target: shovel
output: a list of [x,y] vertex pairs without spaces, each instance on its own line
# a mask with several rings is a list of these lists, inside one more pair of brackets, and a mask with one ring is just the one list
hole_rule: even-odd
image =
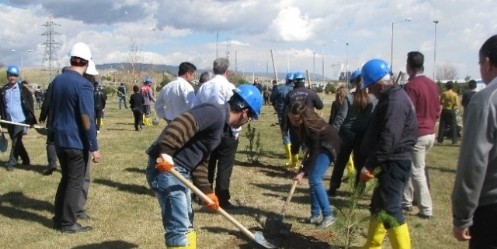
[[286,212],[286,208],[290,202],[293,195],[295,191],[298,181],[294,179],[291,189],[279,215],[273,216],[269,216],[266,220],[264,227],[265,231],[269,232],[270,233],[275,233],[287,236],[288,235],[290,234],[290,230],[292,226],[292,224],[288,223],[283,223],[283,220]]
[[[3,120],[0,119],[0,123],[3,123],[8,124],[21,126],[30,128],[32,127],[30,125],[22,123],[15,122],[11,121]],[[33,128],[41,135],[47,135],[47,131],[46,127],[43,127],[38,125],[34,125],[32,128]]]
[[[253,233],[251,232],[233,217],[220,207],[217,210],[217,212],[226,218],[245,234],[249,238],[265,248],[276,248],[276,246],[271,243],[264,238],[262,232],[257,232]],[[173,168],[165,172],[171,173],[174,176],[191,190],[205,202],[208,204],[212,204],[214,202],[208,197],[188,180],[186,179],[179,173]],[[165,164],[163,162],[159,164]],[[159,171],[163,171],[160,168]]]
[[[287,198],[279,215],[275,216],[269,216],[266,220],[264,227],[265,231],[269,233],[273,233],[280,234],[285,236],[289,236],[291,228],[292,224],[288,223],[283,223],[284,216],[286,211],[286,208],[290,202],[293,195],[295,191],[298,181],[294,180],[289,194]],[[302,164],[306,161],[308,156],[309,156],[309,150],[305,151],[304,156],[301,161],[301,165]]]

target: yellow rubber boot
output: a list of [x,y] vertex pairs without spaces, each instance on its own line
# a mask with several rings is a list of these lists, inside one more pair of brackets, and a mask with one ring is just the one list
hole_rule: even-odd
[[410,237],[407,224],[405,222],[403,225],[393,228],[389,229],[388,231],[390,239],[390,242],[393,249],[411,249],[411,244]]
[[288,164],[286,164],[287,167],[293,169],[298,169],[300,167],[299,162],[299,155],[297,154],[292,154],[291,157],[291,162]]
[[366,243],[363,245],[362,249],[380,249],[382,248],[382,244],[387,231],[384,227],[383,223],[375,218],[371,218],[370,221],[368,231],[368,235]]
[[151,125],[151,121],[149,116],[145,115],[144,114],[143,121],[143,125],[147,126]]
[[290,167],[289,166],[292,162],[291,145],[292,144],[284,144],[284,148],[286,155],[288,159],[288,161],[285,165],[286,167]]
[[355,168],[352,154],[351,154],[348,161],[346,165],[346,167],[348,174],[349,177],[355,175]]
[[185,235],[187,239],[188,243],[188,245],[184,246],[167,246],[168,249],[196,249],[196,232],[194,231],[190,231]]
[[295,154],[293,155],[292,156],[292,166],[294,167],[292,167],[295,172],[298,172],[300,169],[301,165],[299,161],[299,154]]

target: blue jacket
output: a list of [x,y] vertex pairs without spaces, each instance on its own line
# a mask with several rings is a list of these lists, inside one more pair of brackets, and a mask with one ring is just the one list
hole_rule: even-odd
[[278,86],[277,87],[275,95],[271,98],[271,101],[275,107],[278,113],[278,115],[284,116],[286,111],[286,105],[285,101],[288,94],[293,88],[292,84],[287,84]]
[[[93,84],[77,72],[69,69],[57,76],[52,82],[52,89],[50,103],[50,126],[53,132],[55,145],[64,148],[87,150],[91,152],[98,150],[98,145],[96,137],[95,114],[93,92]],[[89,127],[84,127],[82,116],[87,116],[89,120]]]

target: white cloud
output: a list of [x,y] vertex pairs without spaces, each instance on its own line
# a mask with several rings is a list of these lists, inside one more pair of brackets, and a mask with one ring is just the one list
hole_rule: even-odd
[[314,24],[312,20],[308,16],[302,15],[299,9],[295,7],[290,7],[283,9],[278,13],[277,17],[273,20],[268,29],[268,33],[274,36],[275,40],[290,41],[304,41],[311,37]]
[[[236,53],[238,68],[251,68],[264,72],[271,59],[269,50],[273,50],[278,71],[286,71],[288,54],[295,50],[298,54],[290,58],[291,67],[299,70],[312,69],[316,63],[316,71],[320,72],[323,53],[326,76],[347,60],[350,68],[356,68],[372,57],[380,57],[390,61],[391,23],[411,17],[412,21],[408,23],[400,22],[394,25],[394,71],[404,70],[406,52],[419,49],[425,56],[425,73],[432,75],[434,47],[434,18],[440,21],[437,25],[437,62],[454,64],[458,69],[460,77],[468,75],[478,78],[477,52],[484,40],[497,31],[497,24],[493,19],[494,0],[473,1],[467,0],[412,0],[392,2],[387,0],[354,1],[338,0],[310,0],[306,1],[288,0],[265,1],[261,0],[195,0],[183,1],[161,0],[102,0],[93,2],[46,0],[15,0],[15,4],[0,3],[0,16],[2,44],[0,48],[0,60],[4,63],[20,63],[20,52],[14,53],[10,50],[22,51],[33,50],[24,55],[24,65],[40,66],[44,50],[43,24],[49,15],[53,14],[57,32],[56,41],[61,43],[58,55],[63,57],[76,41],[84,41],[91,45],[97,63],[127,61],[130,42],[135,41],[144,56],[158,63],[178,64],[188,59],[200,67],[210,67],[217,51],[221,57],[229,49],[233,66]],[[220,35],[216,45],[216,33]]]

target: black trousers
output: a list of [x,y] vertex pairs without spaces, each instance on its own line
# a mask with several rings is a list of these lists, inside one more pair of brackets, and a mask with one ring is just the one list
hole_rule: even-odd
[[12,142],[10,155],[9,158],[8,166],[15,166],[17,163],[19,156],[22,160],[24,165],[25,164],[30,164],[30,160],[27,152],[25,148],[22,140],[24,133],[24,131],[25,127],[17,125],[7,125],[8,132]]
[[82,197],[83,189],[85,178],[85,174],[89,165],[88,163],[89,155],[88,151],[56,147],[57,155],[60,161],[62,176],[56,193],[54,207],[55,211],[54,222],[54,226],[66,227],[74,225],[77,221],[76,214],[80,209],[79,204]]
[[470,234],[472,238],[469,243],[469,248],[474,249],[497,249],[497,239],[495,227],[495,224],[497,224],[497,204],[490,204],[492,205],[482,206],[478,207],[475,212],[473,218],[473,224],[470,228]]
[[52,132],[50,128],[47,128],[47,139],[46,144],[47,158],[48,164],[47,168],[52,169],[56,169],[57,161],[57,154],[53,136]]
[[52,169],[56,169],[57,165],[57,154],[54,142],[52,141],[47,141],[46,148],[47,154],[47,158],[48,164],[47,168]]
[[357,185],[360,174],[360,171],[365,163],[366,157],[362,155],[360,151],[360,146],[365,132],[355,132],[350,129],[342,128],[339,133],[341,138],[342,142],[341,148],[333,167],[332,175],[330,181],[330,188],[339,189],[341,185],[341,179],[342,179],[346,164],[347,164],[350,158],[350,155],[353,151],[353,158],[354,166],[356,171],[356,175],[355,184]]
[[457,126],[456,115],[454,110],[444,109],[441,112],[440,120],[439,122],[438,139],[437,139],[439,143],[443,142],[444,135],[444,131],[446,126],[449,125],[451,129],[451,133],[452,143],[455,144],[457,143]]
[[220,144],[210,155],[209,163],[208,168],[208,179],[212,186],[214,182],[214,175],[215,177],[215,193],[218,198],[221,205],[222,205],[230,200],[230,180],[232,173],[235,156],[238,145],[238,139],[235,139],[235,137],[231,136],[231,132],[226,132],[223,136]]
[[138,111],[133,111],[134,121],[134,126],[136,131],[140,129],[139,128],[143,125],[143,113]]
[[85,169],[84,179],[83,183],[83,187],[78,202],[78,208],[76,212],[77,216],[81,214],[86,213],[86,209],[85,207],[87,202],[89,189],[91,177],[90,179],[90,172],[91,166],[90,168],[91,162],[91,157],[89,153],[86,153],[86,163],[87,165]]
[[381,170],[376,177],[378,180],[378,186],[374,189],[371,201],[371,213],[376,216],[381,212],[385,212],[396,220],[384,220],[383,223],[386,229],[389,229],[405,223],[404,217],[401,208],[401,200],[402,202],[404,188],[410,175],[411,167],[411,160],[392,160],[381,163]]

